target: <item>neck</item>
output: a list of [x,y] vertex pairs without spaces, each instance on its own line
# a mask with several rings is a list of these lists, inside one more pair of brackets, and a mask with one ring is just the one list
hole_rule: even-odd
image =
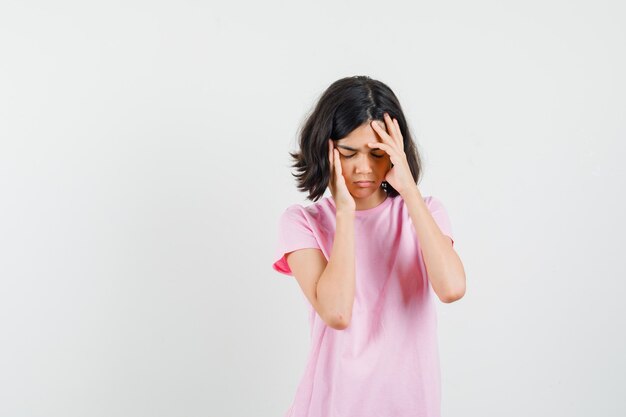
[[376,192],[369,196],[365,198],[355,198],[356,209],[357,211],[361,210],[365,210],[376,207],[384,201],[387,197],[387,193],[380,187]]

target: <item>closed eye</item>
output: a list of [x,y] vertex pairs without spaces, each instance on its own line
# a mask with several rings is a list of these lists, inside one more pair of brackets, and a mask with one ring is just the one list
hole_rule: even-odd
[[[340,154],[345,158],[347,159],[351,158],[357,154],[355,153],[356,154],[346,155]],[[380,158],[384,157],[384,154],[378,155],[372,153],[371,155],[376,158]]]

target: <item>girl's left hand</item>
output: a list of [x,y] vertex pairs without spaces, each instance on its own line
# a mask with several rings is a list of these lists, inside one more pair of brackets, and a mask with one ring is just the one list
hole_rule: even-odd
[[385,179],[396,191],[401,194],[415,187],[416,185],[409,167],[404,150],[404,141],[397,119],[392,119],[385,111],[384,116],[385,124],[387,127],[387,132],[379,125],[377,121],[372,121],[371,125],[374,130],[381,138],[383,142],[378,142],[368,143],[369,148],[379,148],[383,150],[390,156],[392,167],[386,174]]

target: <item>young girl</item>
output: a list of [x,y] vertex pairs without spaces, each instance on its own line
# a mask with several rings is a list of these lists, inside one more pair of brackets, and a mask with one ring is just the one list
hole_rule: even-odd
[[[422,197],[417,186],[421,171],[420,158],[399,102],[390,88],[383,83],[365,76],[355,76],[337,80],[324,92],[302,128],[299,140],[300,151],[292,154],[299,189],[308,192],[308,199],[315,202],[305,207],[296,203],[287,208],[280,218],[275,270],[295,277],[310,305],[311,347],[306,367],[287,417],[440,417],[440,377],[435,296],[444,303],[456,301],[465,294],[465,273],[460,259],[453,248],[453,235],[447,213],[440,200],[432,196]],[[332,197],[322,197],[328,186]]]

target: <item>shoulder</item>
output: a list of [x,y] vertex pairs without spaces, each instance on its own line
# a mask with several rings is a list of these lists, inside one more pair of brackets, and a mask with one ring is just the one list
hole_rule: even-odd
[[292,204],[287,207],[282,214],[281,218],[296,219],[304,219],[311,223],[323,220],[328,217],[334,214],[334,203],[330,198],[325,197],[316,202],[308,205],[298,204]]
[[[427,196],[422,196],[423,200],[425,203],[430,213],[434,215],[444,212],[445,214],[446,210],[441,199],[435,196],[429,195]],[[409,210],[401,196],[397,196],[392,203],[392,210],[400,215],[403,219],[407,220],[410,216]]]
[[438,198],[434,196],[430,195],[426,196],[423,196],[423,199],[427,205],[431,204],[431,203],[439,201],[438,200]]
[[443,204],[440,198],[430,195],[423,197],[423,198],[427,206],[431,211],[436,210],[443,208]]
[[315,215],[319,213],[327,212],[334,209],[334,204],[333,200],[327,197],[323,197],[323,198],[313,203],[307,205],[297,204],[293,204],[288,206],[286,210],[299,211],[305,214],[311,215]]
[[[426,196],[422,196],[423,200],[429,209],[433,209],[438,208],[443,205],[440,199],[431,195]],[[397,210],[405,210],[406,206],[402,197],[399,195],[392,198],[392,206]]]

